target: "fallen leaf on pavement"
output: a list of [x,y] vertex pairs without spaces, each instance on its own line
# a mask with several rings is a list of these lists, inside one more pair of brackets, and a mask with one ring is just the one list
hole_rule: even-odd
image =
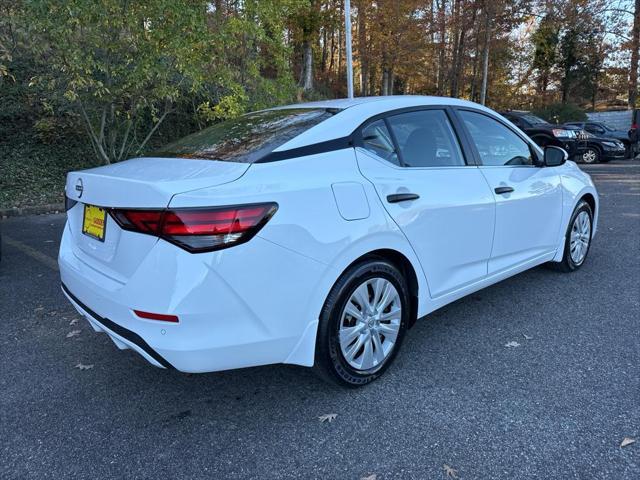
[[35,307],[34,312],[39,312],[44,310],[44,307],[41,306],[36,308]]
[[72,319],[69,324],[71,326],[77,324],[78,320],[79,319]]
[[529,336],[525,334],[523,334],[523,338],[524,336],[525,340],[530,340],[534,338],[531,336]]
[[337,414],[335,413],[331,413],[329,414],[325,414],[318,417],[320,422],[322,423],[327,422],[331,423],[337,416]]
[[511,341],[506,344],[505,343],[505,347],[510,348],[514,347],[518,347],[521,345],[517,342],[515,341]]
[[91,369],[95,366],[93,364],[89,364],[87,365],[80,363],[79,363],[74,367],[82,370],[86,370]]
[[65,336],[68,338],[74,337],[80,334],[81,332],[81,330],[74,330],[70,332]]
[[450,466],[446,464],[444,464],[443,467],[445,473],[448,478],[458,479],[457,473],[457,470],[454,469]]
[[362,477],[361,480],[377,480],[377,474],[373,473],[375,474],[371,474],[370,476]]
[[636,440],[632,438],[628,437],[625,437],[622,441],[620,445],[621,448],[627,446],[636,442]]

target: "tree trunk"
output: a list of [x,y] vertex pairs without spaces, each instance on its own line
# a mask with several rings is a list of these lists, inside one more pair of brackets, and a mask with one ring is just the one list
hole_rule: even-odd
[[445,71],[446,49],[446,0],[442,0],[442,2],[439,6],[439,30],[440,40],[438,66],[437,95],[442,96],[445,90]]
[[629,78],[629,90],[628,103],[630,109],[635,108],[638,94],[638,72],[640,49],[640,0],[636,0],[635,5],[634,20],[632,32],[631,49],[631,64]]
[[358,51],[360,59],[360,92],[363,97],[369,95],[368,88],[368,80],[369,66],[367,46],[367,25],[365,0],[358,3]]
[[485,7],[485,28],[483,58],[482,81],[482,85],[480,95],[480,104],[485,105],[486,101],[488,78],[489,52],[490,38],[491,14],[491,10],[489,7]]
[[328,32],[326,26],[323,30],[322,55],[321,53],[321,70],[324,74],[325,73],[327,68],[328,40]]
[[302,45],[303,55],[302,73],[301,74],[300,85],[304,91],[308,91],[313,90],[313,50],[311,44],[309,40],[305,40]]
[[452,53],[450,75],[450,97],[457,97],[459,71],[458,66],[460,59],[460,46],[464,41],[464,23],[461,12],[463,7],[463,0],[455,0],[452,18],[453,25],[452,34],[453,38]]
[[384,68],[383,66],[382,77],[381,94],[384,96],[389,94],[388,86],[389,84],[389,71],[387,67],[385,66]]

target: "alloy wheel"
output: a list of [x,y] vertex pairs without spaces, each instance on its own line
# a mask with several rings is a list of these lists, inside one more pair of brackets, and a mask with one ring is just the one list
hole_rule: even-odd
[[588,149],[587,151],[583,153],[582,158],[583,162],[586,163],[590,164],[592,163],[596,163],[598,156],[596,151],[592,149]]

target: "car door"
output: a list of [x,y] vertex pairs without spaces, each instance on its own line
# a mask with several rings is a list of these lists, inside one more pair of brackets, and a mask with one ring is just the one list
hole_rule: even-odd
[[488,274],[494,274],[524,264],[554,252],[558,245],[562,214],[562,190],[558,167],[541,167],[535,149],[527,139],[496,118],[484,112],[458,108],[457,113],[461,119],[480,165],[479,169],[486,179],[493,193],[496,203],[495,232],[492,251],[488,266]]
[[358,137],[356,151],[359,167],[364,176],[372,182],[386,210],[404,233],[417,255],[428,281],[431,297],[438,297],[485,278],[491,249],[494,225],[495,203],[493,196],[484,178],[472,161],[468,165],[446,108],[429,108],[393,113],[383,118],[374,118],[363,126]]

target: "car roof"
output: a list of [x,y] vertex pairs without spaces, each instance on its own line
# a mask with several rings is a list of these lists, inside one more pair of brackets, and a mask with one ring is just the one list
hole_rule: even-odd
[[349,99],[336,99],[294,104],[277,107],[270,110],[283,109],[298,109],[302,108],[317,109],[339,110],[336,114],[297,136],[279,147],[274,151],[282,151],[305,146],[347,136],[357,129],[363,122],[374,116],[398,109],[425,106],[452,106],[469,107],[497,115],[497,113],[479,104],[469,101],[446,97],[411,95],[398,95],[394,96],[360,97]]

